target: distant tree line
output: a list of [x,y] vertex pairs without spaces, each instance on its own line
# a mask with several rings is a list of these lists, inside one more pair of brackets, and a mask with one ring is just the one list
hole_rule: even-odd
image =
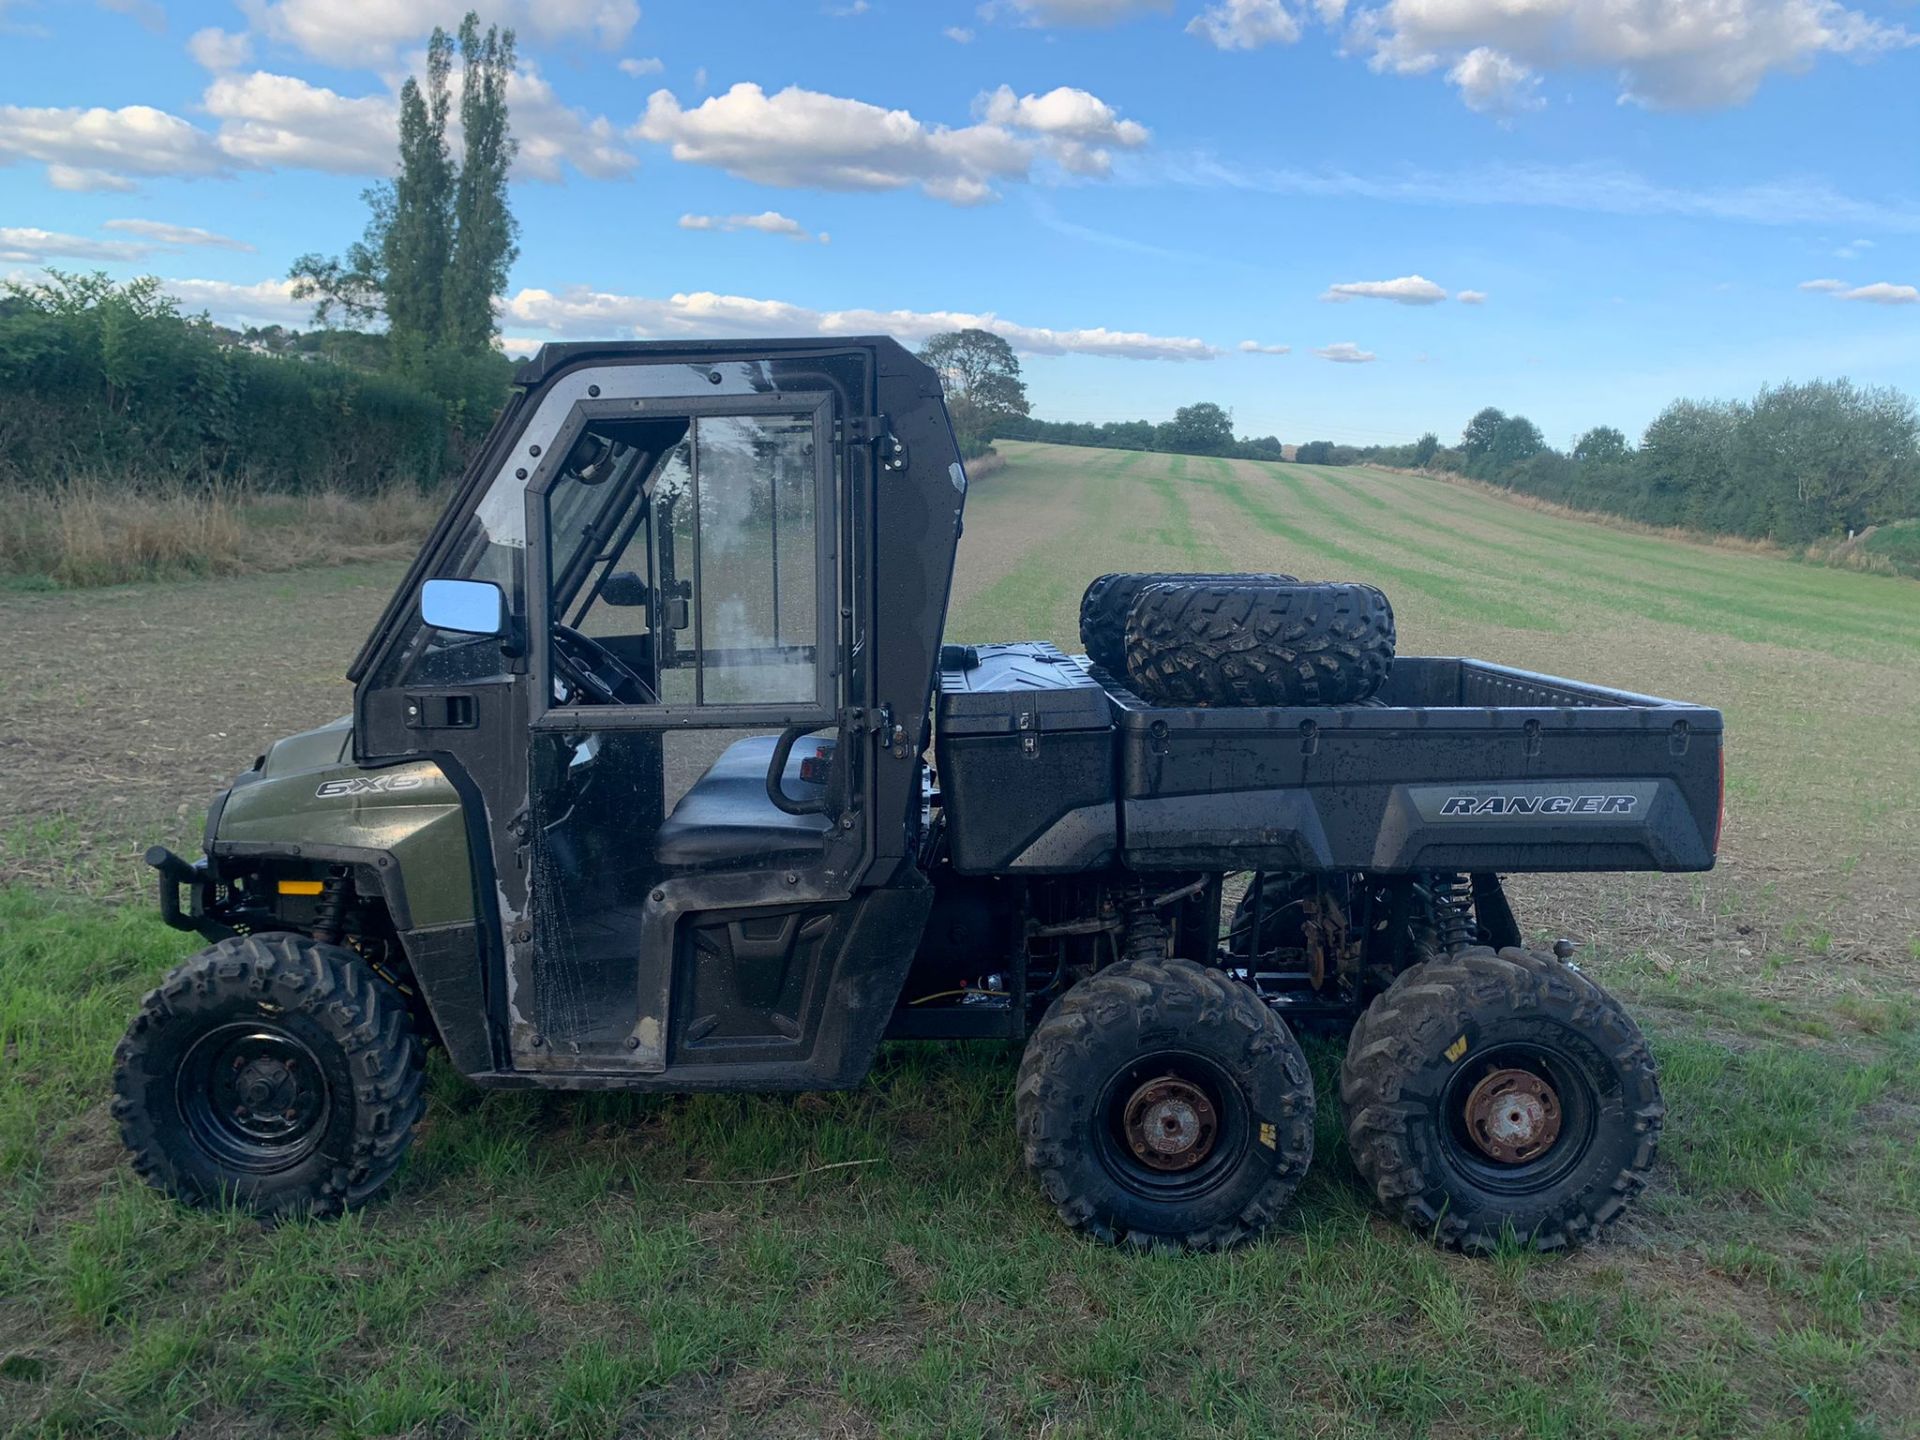
[[1171,420],[1156,423],[1148,420],[1093,422],[1046,421],[1025,416],[1002,423],[995,431],[996,437],[1106,448],[1274,460],[1283,459],[1282,443],[1275,436],[1235,438],[1231,412],[1214,402],[1199,402],[1178,408]]
[[1636,448],[1618,428],[1589,428],[1567,452],[1548,446],[1532,421],[1487,407],[1470,419],[1457,449],[1429,455],[1427,463],[1546,500],[1662,526],[1676,526],[1800,545],[1920,515],[1920,416],[1911,397],[1891,388],[1858,386],[1845,379],[1764,387],[1751,401],[1674,401],[1647,427]]
[[[1297,444],[1292,457],[1297,463],[1331,465],[1362,463],[1457,473],[1554,502],[1663,526],[1681,526],[1798,546],[1920,515],[1920,412],[1904,392],[1840,379],[1764,387],[1752,401],[1674,401],[1649,425],[1636,446],[1614,426],[1591,427],[1566,452],[1553,448],[1532,420],[1487,406],[1470,419],[1457,445],[1448,447],[1431,431],[1410,444],[1355,446],[1319,440]],[[993,432],[1001,438],[1112,448],[1274,460],[1287,458],[1277,437],[1234,437],[1230,412],[1209,401],[1181,407],[1170,421],[1060,422],[1023,415],[1006,419]]]

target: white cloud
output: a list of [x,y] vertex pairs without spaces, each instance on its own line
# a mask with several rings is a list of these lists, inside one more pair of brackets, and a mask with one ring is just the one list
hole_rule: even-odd
[[1255,340],[1249,339],[1240,342],[1237,348],[1241,352],[1251,354],[1276,355],[1285,355],[1291,353],[1292,347],[1288,345],[1272,344],[1263,344]]
[[1455,298],[1459,303],[1467,305],[1483,305],[1488,298],[1485,292],[1469,289],[1464,289],[1456,293]]
[[246,252],[254,251],[255,246],[203,228],[137,218],[106,220],[101,228],[139,237],[157,246],[223,248]]
[[[304,168],[339,174],[385,176],[396,164],[397,103],[390,93],[350,97],[299,78],[269,71],[215,73],[202,96],[202,108],[216,123],[211,133],[169,113],[138,105],[120,110],[0,107],[0,164],[30,159],[44,162],[54,188],[70,190],[127,190],[133,178],[155,176],[195,177],[243,169]],[[556,183],[569,166],[594,179],[628,176],[638,163],[610,122],[563,104],[535,67],[527,63],[511,76],[508,94],[520,150],[516,177]]]
[[0,227],[0,263],[41,264],[53,259],[75,259],[100,262],[131,263],[143,261],[157,251],[167,251],[190,247],[210,247],[249,251],[255,248],[209,230],[142,219],[117,219],[104,222],[102,228],[132,239],[100,239],[30,227]]
[[1542,108],[1545,103],[1539,94],[1540,79],[1534,72],[1505,53],[1486,46],[1479,46],[1460,58],[1447,72],[1447,81],[1458,88],[1467,107],[1479,113],[1503,116]]
[[71,192],[132,191],[137,188],[136,183],[126,177],[103,171],[51,163],[46,170],[47,181],[54,189]]
[[1138,149],[1150,140],[1150,131],[1138,122],[1120,119],[1115,109],[1086,90],[1061,86],[1043,95],[1029,94],[1018,98],[1009,86],[1004,85],[980,98],[976,107],[988,123],[1052,137]]
[[145,28],[156,33],[163,31],[166,25],[166,14],[162,5],[155,0],[96,0],[101,8],[133,18]]
[[1345,364],[1369,363],[1378,359],[1375,353],[1363,349],[1353,342],[1338,342],[1323,348],[1317,348],[1312,352],[1318,357],[1331,362]]
[[[381,66],[391,62],[399,49],[422,41],[436,24],[452,33],[472,4],[468,0],[239,0],[255,30],[327,63],[345,66]],[[637,0],[497,0],[487,7],[486,20],[515,30],[521,39],[549,43],[587,38],[610,50],[624,44],[641,16]]]
[[504,302],[505,317],[519,328],[544,330],[560,336],[605,336],[615,334],[659,338],[705,335],[751,336],[889,334],[914,344],[944,330],[975,327],[997,332],[1022,353],[1044,355],[1079,354],[1131,359],[1211,360],[1219,352],[1202,340],[1096,328],[1064,330],[1022,325],[988,313],[853,310],[821,311],[786,302],[702,292],[677,294],[664,299],[599,292],[576,286],[560,293],[525,288]]
[[1803,70],[1823,53],[1864,57],[1917,42],[1915,35],[1828,0],[1487,0],[1387,0],[1357,13],[1348,40],[1358,48],[1371,50],[1373,67],[1400,73],[1427,73],[1446,65],[1468,104],[1485,109],[1488,95],[1500,93],[1503,65],[1525,72],[1596,69],[1618,74],[1621,99],[1660,109],[1714,108],[1743,103],[1770,74]]
[[1007,0],[1001,7],[990,4],[983,10],[1009,9],[1033,24],[1075,26],[1107,26],[1150,13],[1166,13],[1172,9],[1172,0]]
[[1420,306],[1436,304],[1447,299],[1447,292],[1435,283],[1416,274],[1390,280],[1335,283],[1321,296],[1321,300],[1338,303],[1354,299],[1380,299],[1402,304]]
[[746,230],[804,241],[828,242],[829,236],[823,232],[817,235],[811,234],[796,220],[772,209],[756,214],[737,214],[724,216],[684,213],[677,222],[681,229],[729,233]]
[[993,199],[995,181],[1025,179],[1040,147],[999,125],[979,124],[957,129],[923,123],[910,113],[791,86],[770,96],[757,85],[742,82],[688,110],[667,89],[653,92],[634,136],[670,147],[675,160],[718,168],[743,179],[774,186],[876,191],[917,186],[930,195],[960,205]]
[[0,164],[34,160],[50,166],[49,177],[58,189],[128,189],[125,177],[204,175],[220,172],[226,164],[211,136],[180,118],[149,106],[129,106],[118,109],[66,107],[28,107],[0,105]]
[[348,97],[296,77],[259,72],[215,76],[203,96],[203,108],[219,122],[218,143],[222,152],[248,168],[302,168],[342,174],[387,174],[396,164],[397,105],[390,96]]
[[975,36],[975,32],[969,28],[958,26],[948,26],[941,32],[944,36],[955,43],[964,45],[971,43]]
[[1843,292],[1838,298],[1848,301],[1863,301],[1886,305],[1900,305],[1920,303],[1920,289],[1912,285],[1896,285],[1884,282],[1878,282]]
[[190,314],[205,310],[215,322],[237,327],[272,324],[305,325],[311,321],[313,302],[293,299],[291,282],[284,280],[266,280],[250,285],[202,279],[169,279],[160,283]]
[[1186,27],[1187,33],[1200,37],[1221,50],[1251,50],[1274,44],[1291,44],[1301,36],[1299,22],[1280,0],[1221,0],[1192,19]]
[[639,78],[660,73],[664,70],[664,62],[656,57],[629,57],[619,60],[617,68],[623,73],[634,78]]
[[1910,285],[1896,285],[1885,281],[1856,287],[1835,279],[1817,279],[1801,283],[1799,289],[1806,291],[1829,294],[1840,301],[1863,302],[1885,305],[1903,305],[1920,303],[1920,288]]
[[1850,260],[1858,258],[1865,251],[1874,248],[1874,242],[1870,239],[1855,239],[1842,246],[1834,252],[1835,258]]
[[152,251],[150,246],[128,241],[104,241],[31,227],[0,227],[0,263],[40,264],[53,259],[75,259],[106,262],[126,262],[139,260]]
[[871,8],[869,0],[850,0],[850,3],[826,6],[826,13],[835,18],[852,18],[868,13]]
[[[532,62],[522,61],[509,80],[507,97],[513,132],[520,145],[514,178],[559,183],[568,164],[589,178],[612,179],[628,177],[639,163],[609,120],[563,104]],[[388,146],[391,151],[395,142],[389,136]]]
[[228,32],[216,27],[208,27],[195,32],[186,43],[191,57],[205,69],[216,72],[234,70],[248,63],[252,55],[252,39],[246,32]]

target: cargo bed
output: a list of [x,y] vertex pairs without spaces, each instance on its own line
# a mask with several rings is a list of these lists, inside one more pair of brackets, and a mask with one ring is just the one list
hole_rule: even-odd
[[1720,814],[1722,721],[1717,710],[1456,657],[1401,657],[1377,698],[1359,706],[1303,708],[1169,708],[1150,704],[1095,667],[1042,643],[955,649],[942,671],[935,754],[956,869],[966,873],[1068,873],[1107,863],[1139,871],[1698,871],[1713,864]]

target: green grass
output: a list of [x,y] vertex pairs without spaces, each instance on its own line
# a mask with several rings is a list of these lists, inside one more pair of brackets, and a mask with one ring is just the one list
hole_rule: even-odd
[[[1375,1215],[1350,1168],[1332,1103],[1339,1051],[1310,1046],[1322,1100],[1315,1165],[1295,1205],[1264,1241],[1224,1256],[1120,1255],[1069,1237],[1021,1170],[1012,1137],[1010,1046],[888,1047],[868,1084],[842,1095],[653,1098],[474,1091],[435,1060],[423,1133],[389,1198],[344,1222],[263,1228],[241,1215],[187,1212],[149,1192],[124,1167],[105,1105],[112,1047],[143,989],[194,944],[113,896],[121,863],[156,821],[66,805],[21,810],[0,845],[36,883],[0,889],[0,1437],[143,1435],[577,1437],[628,1435],[1170,1436],[1893,1437],[1920,1429],[1920,1016],[1914,878],[1920,586],[1595,527],[1431,482],[1367,472],[1007,445],[1011,464],[971,496],[951,636],[1071,638],[1081,585],[1106,568],[1269,568],[1378,581],[1395,597],[1408,652],[1467,653],[1710,701],[1730,717],[1727,865],[1710,876],[1518,882],[1514,891],[1529,933],[1580,937],[1583,963],[1637,1004],[1662,1065],[1671,1116],[1654,1187],[1610,1241],[1575,1257],[1451,1257]],[[321,570],[244,589],[253,629],[285,636],[340,581]],[[126,593],[5,598],[82,626]],[[191,848],[199,791],[161,838]]]

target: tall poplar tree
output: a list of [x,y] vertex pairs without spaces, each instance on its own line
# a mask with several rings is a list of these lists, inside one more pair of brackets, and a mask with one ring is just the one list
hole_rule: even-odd
[[504,292],[510,267],[517,254],[518,226],[508,206],[507,180],[518,146],[509,131],[506,91],[515,61],[515,33],[490,27],[482,37],[476,15],[469,11],[459,30],[459,43],[465,67],[460,116],[464,143],[463,161],[452,196],[452,243],[446,276],[443,333],[447,342],[460,352],[489,348],[495,333],[494,298]]
[[515,33],[492,26],[482,34],[476,13],[467,13],[456,38],[464,67],[460,106],[462,162],[453,164],[446,133],[453,103],[450,84],[456,39],[437,26],[429,42],[424,81],[410,76],[400,92],[397,174],[363,192],[370,213],[365,233],[342,257],[303,254],[290,269],[295,299],[313,299],[315,324],[386,322],[391,365],[413,369],[434,353],[485,354],[495,335],[494,299],[504,291],[509,267],[517,254],[517,224],[508,207],[507,180],[518,146],[510,132],[506,93],[515,58]]

